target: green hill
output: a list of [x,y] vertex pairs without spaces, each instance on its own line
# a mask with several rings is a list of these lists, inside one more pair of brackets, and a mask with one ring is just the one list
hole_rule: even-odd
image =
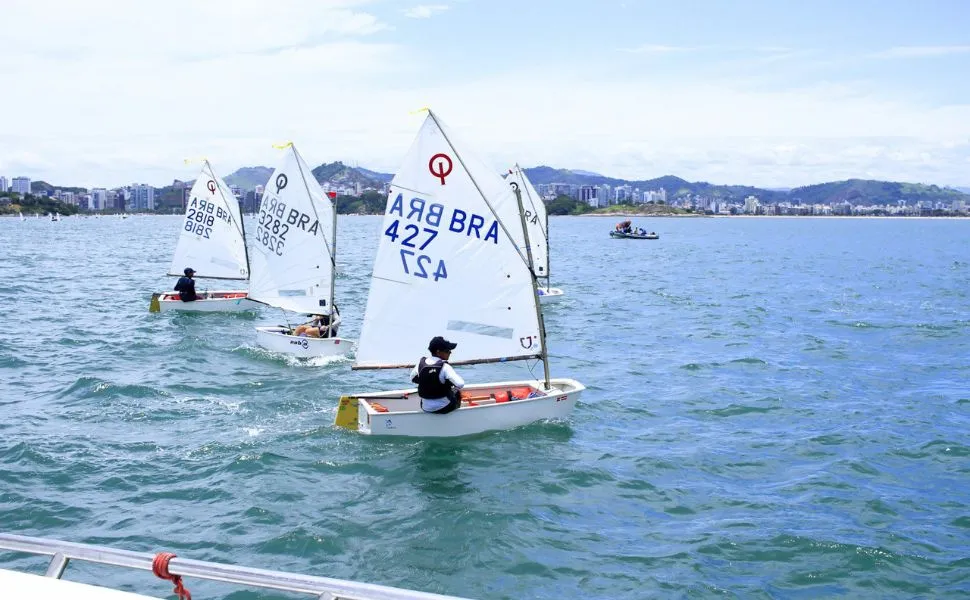
[[853,204],[895,204],[901,201],[912,204],[919,201],[942,202],[950,203],[955,200],[964,200],[970,202],[970,195],[954,189],[931,185],[856,179],[812,185],[793,189],[789,194],[791,200],[797,200],[803,204],[835,204],[848,201]]
[[621,184],[644,190],[666,189],[668,201],[689,195],[698,195],[723,200],[740,202],[750,195],[756,196],[762,203],[797,202],[804,204],[834,204],[847,201],[853,204],[892,204],[903,201],[911,205],[918,201],[925,201],[950,203],[954,200],[964,200],[970,203],[970,196],[958,190],[933,185],[854,179],[845,181],[825,183],[785,190],[769,189],[740,185],[718,185],[705,182],[692,182],[670,175],[648,180],[624,180],[578,171],[541,166],[524,170],[534,185],[557,183],[573,185],[609,185],[615,188]]
[[268,167],[259,166],[253,167],[244,167],[237,170],[225,178],[226,184],[232,186],[234,185],[245,191],[253,190],[258,185],[265,185],[274,170]]

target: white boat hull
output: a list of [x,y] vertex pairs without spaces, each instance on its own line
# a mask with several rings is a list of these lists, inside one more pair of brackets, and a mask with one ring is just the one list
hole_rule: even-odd
[[[544,420],[566,418],[572,410],[585,387],[573,379],[551,379],[551,388],[538,397],[508,401],[478,400],[462,403],[462,407],[448,414],[427,413],[421,410],[419,397],[415,388],[342,397],[338,409],[337,424],[367,435],[422,437],[453,437],[475,434],[493,430],[505,430]],[[463,399],[468,396],[476,398],[507,389],[529,387],[541,391],[542,382],[531,380],[474,384],[463,388]],[[356,424],[351,415],[356,404]]]
[[163,312],[172,311],[195,312],[239,312],[257,310],[260,304],[248,299],[246,290],[218,290],[206,292],[204,298],[190,302],[182,302],[177,292],[166,292],[153,295],[153,303],[157,295],[158,311]]
[[10,598],[41,598],[83,600],[159,600],[158,597],[149,596],[55,578],[19,572],[0,569],[0,589],[4,590],[3,596]]
[[352,351],[354,343],[350,340],[339,338],[323,338],[305,337],[289,335],[287,328],[279,326],[256,327],[256,341],[259,346],[271,351],[306,358],[347,355]]
[[540,288],[538,289],[540,304],[546,304],[556,302],[562,299],[564,293],[562,289],[556,288]]

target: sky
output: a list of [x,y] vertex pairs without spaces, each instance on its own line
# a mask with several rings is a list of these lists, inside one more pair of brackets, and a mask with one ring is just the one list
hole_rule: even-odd
[[24,176],[62,186],[109,187],[138,182],[160,185],[195,177],[198,166],[183,161],[206,156],[223,177],[242,166],[275,165],[278,142],[293,141],[310,164],[337,161],[393,174],[425,118],[418,109],[430,106],[459,138],[501,170],[512,164],[580,169],[631,180],[674,175],[693,181],[783,188],[858,177],[970,187],[970,2],[963,0],[812,0],[706,0],[433,0],[426,4],[401,0],[84,0],[5,0],[0,8],[4,29],[0,62],[0,176]]

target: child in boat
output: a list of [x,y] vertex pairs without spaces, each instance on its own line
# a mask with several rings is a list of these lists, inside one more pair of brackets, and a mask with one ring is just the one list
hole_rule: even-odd
[[329,315],[320,314],[310,315],[313,317],[310,322],[297,326],[293,331],[292,335],[297,336],[321,338],[336,337],[340,321],[339,314],[335,305],[334,310],[335,319],[332,327],[327,327],[331,324]]

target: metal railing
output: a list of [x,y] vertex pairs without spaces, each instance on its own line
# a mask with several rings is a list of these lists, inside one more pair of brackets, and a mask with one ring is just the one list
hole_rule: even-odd
[[[244,567],[220,563],[180,558],[173,558],[167,570],[173,575],[276,590],[313,595],[320,600],[464,600],[461,598],[344,580]],[[94,563],[152,571],[154,554],[113,549],[108,547],[0,533],[0,550],[51,556],[45,576],[60,579],[71,559]]]

